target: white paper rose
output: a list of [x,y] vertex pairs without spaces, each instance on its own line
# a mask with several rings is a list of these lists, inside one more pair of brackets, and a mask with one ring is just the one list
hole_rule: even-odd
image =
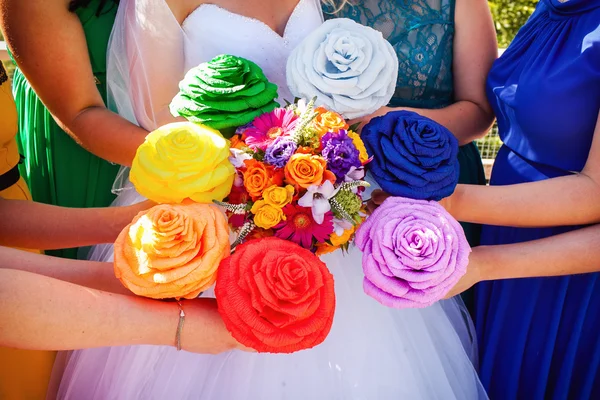
[[287,82],[292,94],[299,98],[309,98],[317,97],[317,103],[341,114],[348,119],[358,118],[371,114],[381,107],[388,104],[395,90],[398,71],[398,61],[395,51],[389,42],[385,40],[380,32],[345,18],[327,20],[303,41],[291,54],[287,63]]

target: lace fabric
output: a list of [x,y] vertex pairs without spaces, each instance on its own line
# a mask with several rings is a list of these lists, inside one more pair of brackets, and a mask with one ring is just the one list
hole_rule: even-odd
[[325,19],[338,18],[349,18],[380,31],[395,49],[399,60],[399,70],[396,90],[389,106],[397,107],[440,108],[453,103],[453,84],[452,73],[455,0],[366,0],[362,1],[350,0],[343,8],[335,12],[330,6],[323,6]]

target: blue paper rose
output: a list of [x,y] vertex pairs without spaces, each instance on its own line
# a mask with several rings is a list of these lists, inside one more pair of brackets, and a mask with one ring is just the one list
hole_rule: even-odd
[[317,96],[317,103],[341,114],[348,119],[358,118],[371,114],[381,107],[388,104],[395,90],[398,71],[398,61],[395,51],[389,42],[385,40],[380,32],[345,18],[338,18],[327,21],[305,38],[300,45],[295,48],[288,59],[287,66],[287,82],[291,92],[295,97],[309,99]]
[[397,111],[373,119],[363,128],[361,136],[368,152],[373,159],[369,166],[371,172],[378,184],[389,194],[407,198],[438,201],[452,194],[458,182],[459,173],[458,150],[458,141],[448,129],[430,119],[413,112]]

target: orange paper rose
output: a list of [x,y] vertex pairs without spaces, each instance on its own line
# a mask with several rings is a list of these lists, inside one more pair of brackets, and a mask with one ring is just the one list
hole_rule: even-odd
[[275,171],[274,167],[265,165],[265,164],[254,159],[245,160],[245,166],[242,171],[244,187],[245,187],[251,197],[255,200],[261,198],[264,190],[273,185],[280,186],[283,182],[283,177],[280,171]]
[[291,242],[272,237],[247,242],[237,247],[233,255],[222,262],[219,268],[215,290],[219,311],[228,329],[237,341],[260,352],[279,353],[290,353],[313,347],[323,342],[329,333],[333,320],[335,305],[335,299],[333,277],[324,263],[309,251]]
[[131,224],[122,231],[114,245],[114,266],[116,277],[130,290],[137,295],[156,299],[173,298],[194,298],[213,284],[216,278],[216,272],[220,262],[229,255],[229,232],[226,216],[214,206],[205,204],[192,203],[176,205],[162,205],[156,206],[145,212],[138,214]]
[[[326,169],[327,163],[323,157],[307,154],[294,154],[284,168],[286,181],[290,184],[305,189],[312,185],[321,185],[325,179],[330,179],[330,175]],[[333,177],[334,181],[335,183],[335,177]]]

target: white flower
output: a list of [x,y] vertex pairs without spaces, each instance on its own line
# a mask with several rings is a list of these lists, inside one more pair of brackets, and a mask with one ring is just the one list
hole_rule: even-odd
[[312,98],[316,96],[320,104],[343,115],[347,119],[359,118],[371,114],[383,106],[388,104],[395,90],[398,71],[398,61],[396,53],[390,43],[384,39],[380,32],[345,18],[340,18],[327,21],[314,31],[291,53],[287,63],[287,83],[293,95],[300,98]]
[[331,210],[331,206],[328,200],[336,195],[338,191],[330,181],[326,181],[320,186],[312,185],[307,188],[307,193],[297,201],[299,206],[312,209],[312,214],[314,219],[317,224],[323,224],[325,214]]
[[247,160],[252,159],[252,156],[246,152],[242,150],[235,148],[230,148],[230,154],[229,160],[234,167],[237,168],[242,168],[244,165],[244,161]]
[[[351,182],[358,181],[362,180],[365,176],[365,171],[364,166],[358,167],[352,166],[344,178],[345,183],[346,182]],[[356,194],[357,190],[356,188],[355,192]]]
[[333,220],[334,232],[336,235],[341,236],[343,235],[345,231],[350,229],[354,226],[350,222],[345,220],[334,218]]

